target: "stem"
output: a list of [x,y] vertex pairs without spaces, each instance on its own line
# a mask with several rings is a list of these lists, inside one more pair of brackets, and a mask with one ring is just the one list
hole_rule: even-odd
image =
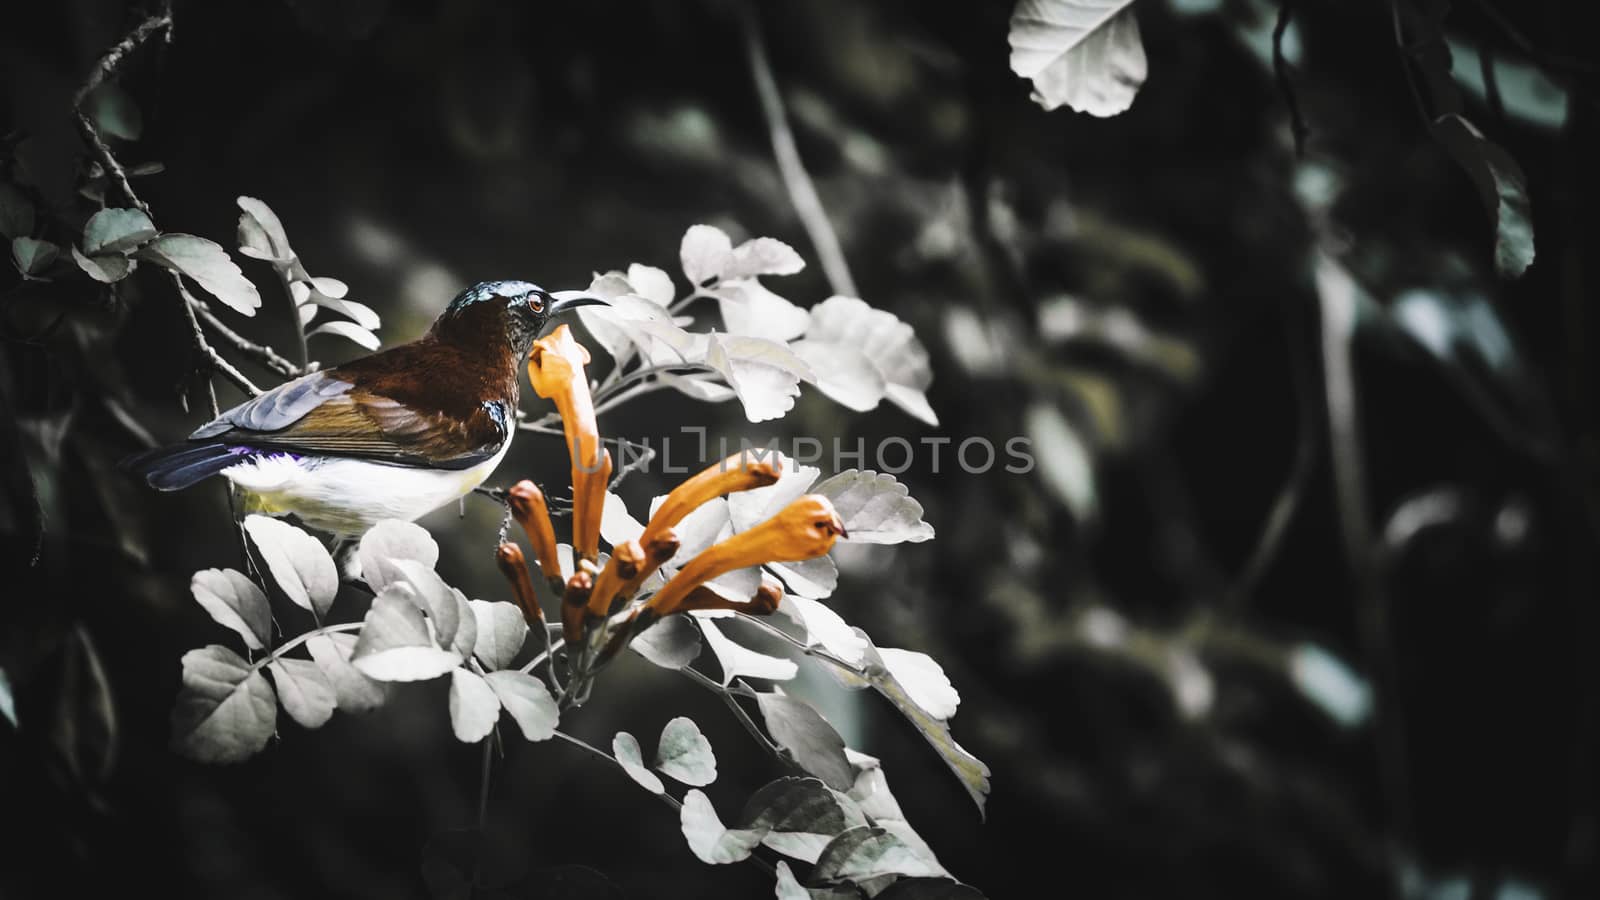
[[281,355],[269,346],[252,342],[229,327],[201,302],[191,297],[190,304],[203,324],[235,349],[252,358],[265,368],[286,379],[298,377],[305,374],[305,370]]
[[1280,0],[1279,12],[1272,36],[1273,68],[1276,81],[1290,113],[1290,121],[1297,157],[1304,157],[1309,131],[1300,109],[1298,100],[1289,77],[1289,65],[1283,53],[1282,42],[1293,15],[1293,0]]
[[492,760],[492,752],[494,740],[494,736],[493,732],[482,740],[483,745],[478,808],[478,827],[480,832],[485,831],[491,782]]
[[289,651],[301,645],[313,637],[332,633],[359,630],[362,626],[363,622],[351,622],[322,626],[303,633],[280,645],[252,665],[251,672],[256,671],[285,655]]
[[718,695],[750,735],[770,754],[781,763],[786,765],[790,762],[784,757],[781,751],[759,728],[748,713],[735,699],[734,692],[727,687],[719,684],[691,667],[686,667],[678,671],[702,687]]
[[802,162],[786,117],[783,101],[768,58],[754,4],[748,0],[739,7],[747,54],[757,92],[768,127],[778,168],[796,211],[818,255],[820,264],[834,293],[855,296],[859,295],[839,243],[811,179]]

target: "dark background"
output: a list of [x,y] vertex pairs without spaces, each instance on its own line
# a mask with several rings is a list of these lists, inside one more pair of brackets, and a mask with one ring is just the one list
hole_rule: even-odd
[[[1592,54],[1574,3],[1500,3],[1516,34],[1462,1],[1446,33],[1506,60],[1540,65],[1570,93],[1565,125],[1541,129],[1469,99],[1468,112],[1528,173],[1539,256],[1524,278],[1503,283],[1491,271],[1491,227],[1466,177],[1428,135],[1407,89],[1385,2],[1296,3],[1301,57],[1291,77],[1312,138],[1298,162],[1272,68],[1243,35],[1269,29],[1276,7],[1236,1],[1196,16],[1160,0],[1137,4],[1152,75],[1129,112],[1109,120],[1038,108],[1006,65],[1009,3],[792,1],[757,5],[796,134],[865,299],[913,324],[933,357],[935,430],[888,406],[854,415],[809,389],[786,421],[749,426],[735,410],[662,393],[601,418],[605,433],[658,440],[686,423],[737,436],[1010,438],[1051,409],[1067,421],[1092,462],[1092,501],[1073,505],[1036,472],[934,475],[925,455],[905,476],[938,538],[847,559],[834,607],[885,645],[924,649],[942,662],[964,699],[953,733],[995,771],[986,823],[918,735],[869,696],[829,709],[860,748],[882,757],[900,803],[952,872],[992,896],[1581,897],[1596,894],[1596,445],[1593,199],[1597,125]],[[271,0],[177,4],[175,41],[141,49],[120,80],[144,114],[143,138],[117,147],[123,162],[166,165],[136,183],[163,226],[232,245],[237,194],[269,202],[312,273],[337,276],[383,315],[386,344],[414,337],[457,289],[479,279],[524,277],[560,289],[637,260],[676,272],[678,237],[696,221],[790,241],[813,265],[769,286],[807,307],[829,291],[775,168],[732,5],[715,2],[525,4]],[[79,277],[41,285],[0,274],[5,487],[0,505],[0,664],[14,689],[20,730],[0,721],[0,895],[32,898],[122,888],[198,897],[425,896],[419,865],[430,838],[475,824],[478,752],[452,739],[441,684],[410,687],[380,712],[308,733],[281,719],[281,738],[250,763],[221,769],[185,762],[166,747],[182,652],[222,638],[186,591],[194,569],[239,564],[220,486],[158,497],[113,470],[144,430],[169,441],[195,427],[205,408],[170,284],[148,268],[112,293]],[[516,865],[593,867],[632,897],[771,896],[767,878],[751,866],[701,866],[662,805],[568,745],[512,742],[494,781],[489,833]],[[0,128],[52,214],[78,225],[96,207],[74,191],[85,156],[70,115],[72,94],[100,53],[143,16],[120,3],[76,0],[8,9],[0,33]],[[1331,471],[1313,252],[1338,254],[1374,300],[1354,340],[1377,579],[1364,588],[1347,563]],[[714,800],[726,811],[775,773],[712,696],[630,657],[562,727],[602,744],[621,727],[650,742],[671,715],[693,715],[720,751]],[[1510,356],[1424,352],[1385,312],[1407,291],[1483,299],[1492,317],[1455,323],[1469,336],[1510,335]],[[439,569],[471,596],[506,599],[489,557],[499,511],[478,499],[425,520],[447,551]],[[1286,652],[1309,641],[1378,687],[1378,717],[1341,727],[1286,676]],[[560,442],[524,434],[491,483],[561,477]],[[227,321],[283,350],[293,342],[271,270],[243,259],[267,302],[257,319]],[[1316,229],[1294,190],[1322,171],[1342,182],[1329,227]],[[1252,567],[1269,508],[1293,484],[1282,538]],[[1133,637],[1108,651],[1089,637],[1113,610]],[[1067,327],[1041,327],[1040,312],[1068,297],[1083,314]],[[639,503],[671,482],[649,474],[628,488]],[[312,354],[331,362],[356,351],[319,336]],[[1208,701],[1186,715],[1177,693],[1210,685]],[[1360,612],[1384,612],[1376,644]],[[34,557],[33,494],[45,513]],[[562,868],[546,886],[588,877]]]

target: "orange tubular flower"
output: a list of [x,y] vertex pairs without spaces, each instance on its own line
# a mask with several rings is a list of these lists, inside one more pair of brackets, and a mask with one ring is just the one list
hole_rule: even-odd
[[652,539],[678,524],[682,519],[705,503],[719,496],[774,484],[782,474],[780,457],[773,456],[772,462],[752,458],[750,451],[743,451],[707,468],[674,488],[652,516],[639,540],[642,545],[648,546]]
[[571,477],[573,492],[573,543],[576,554],[582,559],[595,560],[598,554],[599,527],[605,487],[612,469],[610,458],[601,446],[590,389],[584,367],[591,361],[588,352],[575,341],[568,326],[564,324],[534,343],[528,362],[529,380],[538,396],[555,402],[560,414],[572,462]]
[[773,517],[751,529],[737,534],[697,555],[649,600],[648,608],[661,617],[682,611],[691,593],[709,580],[734,570],[774,562],[799,561],[821,556],[830,550],[838,537],[847,536],[844,526],[829,500],[822,495],[810,494],[798,498]]
[[543,612],[536,597],[522,550],[515,544],[507,542],[500,545],[497,551],[496,558],[499,569],[510,583],[529,624],[542,628],[544,620]]
[[646,558],[645,552],[638,541],[630,540],[614,547],[611,557],[596,579],[588,601],[588,612],[595,616],[604,616],[608,614],[614,598],[618,596],[621,587],[636,575]]
[[563,582],[558,559],[556,538],[544,495],[532,481],[522,480],[509,490],[508,500],[512,513],[527,536],[541,571],[556,593],[561,594]]

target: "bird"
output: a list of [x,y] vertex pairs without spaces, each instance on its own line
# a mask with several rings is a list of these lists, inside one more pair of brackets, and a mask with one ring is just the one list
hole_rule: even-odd
[[156,448],[128,458],[121,465],[160,492],[181,490],[219,473],[242,491],[248,510],[274,516],[294,515],[303,525],[349,541],[385,519],[414,520],[478,488],[507,454],[515,429],[519,372],[535,341],[553,317],[577,307],[607,303],[581,291],[548,292],[529,281],[479,282],[456,296],[420,338],[356,360],[290,380],[216,416],[177,444]]

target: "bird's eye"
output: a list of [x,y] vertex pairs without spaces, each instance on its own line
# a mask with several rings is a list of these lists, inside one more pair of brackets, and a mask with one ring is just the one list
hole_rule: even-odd
[[529,295],[527,302],[529,307],[533,313],[538,314],[543,312],[545,308],[544,300],[539,295]]

